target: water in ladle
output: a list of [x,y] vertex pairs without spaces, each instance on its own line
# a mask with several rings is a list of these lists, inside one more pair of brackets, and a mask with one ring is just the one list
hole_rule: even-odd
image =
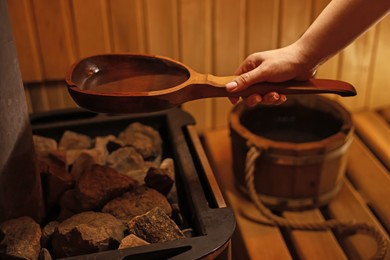
[[98,93],[139,92],[147,92],[168,89],[183,83],[190,77],[185,73],[181,73],[169,71],[166,73],[131,73],[122,71],[101,71],[92,75],[86,80],[82,84],[81,88],[91,90]]

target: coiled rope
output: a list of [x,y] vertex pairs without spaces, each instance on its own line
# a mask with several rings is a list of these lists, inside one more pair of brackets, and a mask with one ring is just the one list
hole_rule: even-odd
[[266,224],[298,230],[313,231],[319,231],[332,229],[337,230],[343,235],[348,236],[357,233],[362,233],[373,237],[377,243],[377,249],[374,255],[371,259],[379,260],[384,258],[387,252],[388,242],[385,236],[376,228],[370,224],[362,222],[333,220],[329,220],[318,222],[307,222],[291,220],[273,214],[260,200],[255,189],[254,180],[255,163],[257,159],[262,153],[254,146],[248,145],[250,148],[246,155],[245,176],[245,180],[249,195],[252,201],[258,210],[269,222]]

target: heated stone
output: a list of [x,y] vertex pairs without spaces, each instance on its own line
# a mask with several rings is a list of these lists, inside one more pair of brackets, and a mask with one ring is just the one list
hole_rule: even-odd
[[124,174],[127,174],[128,172],[135,171],[143,170],[144,168],[144,160],[141,154],[137,152],[134,148],[130,147],[125,147],[117,150],[110,154],[107,159],[107,165],[113,168],[117,171]]
[[62,149],[67,150],[88,149],[92,147],[92,140],[89,136],[68,130],[63,133],[63,134],[59,143],[59,148]]
[[146,160],[152,161],[156,160],[160,161],[162,153],[162,141],[160,135],[156,130],[149,126],[136,122],[131,124],[123,131],[119,135],[119,139],[126,145],[134,147],[143,157]]
[[134,189],[138,185],[137,181],[130,177],[119,173],[115,170],[109,167],[95,164],[88,170],[87,169],[76,184],[76,197],[83,210],[96,210],[102,208],[107,202],[116,197],[121,195],[127,191]]
[[172,159],[165,159],[159,168],[154,167],[150,167],[148,171],[144,180],[147,186],[155,189],[166,196],[168,195],[172,188],[175,180],[174,181],[173,163]]
[[61,223],[58,227],[57,231],[54,233],[52,243],[54,257],[65,257],[93,253],[117,248],[124,235],[125,226],[113,216],[109,214],[98,212],[87,211],[76,215],[75,215]]
[[52,236],[59,225],[59,222],[57,221],[51,221],[44,226],[42,230],[41,241],[40,239],[41,247],[44,248],[50,248],[51,246],[51,242]]
[[128,226],[129,231],[139,237],[150,243],[157,243],[175,240],[184,238],[185,236],[173,220],[160,208],[156,207],[145,214],[135,217],[129,221]]
[[94,158],[94,157],[87,153],[81,153],[80,155],[74,162],[70,174],[71,172],[72,177],[77,181],[81,176],[84,171],[89,170],[92,166],[92,165],[97,163]]
[[69,166],[73,165],[78,158],[83,154],[87,154],[91,156],[96,163],[99,164],[104,165],[106,162],[106,154],[104,150],[93,148],[95,149],[86,149],[70,150],[66,150],[67,164],[67,166]]
[[149,245],[150,243],[138,237],[133,234],[131,234],[127,236],[120,242],[119,249],[126,248],[141,246],[145,245]]
[[8,220],[0,224],[0,236],[2,239],[0,243],[0,259],[37,259],[40,251],[40,247],[41,229],[38,223],[37,223],[31,218],[26,216],[19,218]]
[[114,199],[109,202],[103,207],[102,212],[109,213],[126,223],[131,219],[136,216],[144,214],[150,210],[156,207],[160,208],[169,216],[171,216],[172,212],[171,206],[165,196],[153,189],[143,186],[141,186],[132,191],[127,192],[120,197]]
[[57,142],[54,139],[37,135],[33,135],[34,148],[37,153],[55,150],[57,150],[58,146]]
[[45,249],[47,248],[42,248],[39,255],[39,260],[52,260],[52,257],[49,251],[50,250]]
[[37,163],[38,169],[41,174],[44,192],[47,206],[49,207],[48,211],[50,212],[52,207],[56,206],[61,195],[67,190],[73,187],[74,181],[72,177],[67,170],[66,163],[66,159],[63,151],[57,150],[55,151],[39,153],[37,156]]
[[58,217],[59,222],[60,221],[65,219],[68,218],[76,213],[79,213],[83,211],[83,209],[77,197],[76,196],[76,189],[72,189],[65,192],[64,192],[60,199],[59,203],[61,211]]

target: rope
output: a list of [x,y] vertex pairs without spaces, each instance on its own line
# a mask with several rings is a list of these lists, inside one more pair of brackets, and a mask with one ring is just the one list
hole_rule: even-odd
[[344,236],[348,236],[357,233],[363,233],[371,236],[377,241],[377,249],[374,255],[371,259],[384,259],[387,250],[388,244],[386,237],[376,228],[370,224],[362,222],[333,220],[328,220],[320,222],[305,222],[285,219],[272,213],[260,200],[255,189],[254,182],[255,163],[257,159],[261,154],[255,146],[251,146],[246,156],[245,179],[246,185],[251,199],[260,213],[268,220],[270,225],[297,230],[316,231],[320,231],[332,229],[333,230],[337,230]]

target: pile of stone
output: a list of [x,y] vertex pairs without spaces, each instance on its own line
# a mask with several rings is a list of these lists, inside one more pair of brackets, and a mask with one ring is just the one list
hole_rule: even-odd
[[38,168],[41,174],[47,215],[47,221],[41,226],[28,216],[8,220],[0,224],[0,258],[31,259],[47,259],[74,256],[121,248],[147,245],[151,243],[158,243],[185,238],[184,232],[179,228],[183,225],[174,183],[175,179],[174,162],[172,158],[162,158],[162,139],[158,132],[149,126],[136,122],[131,124],[117,136],[111,135],[93,138],[83,134],[70,131],[65,131],[59,142],[43,136],[34,136]]

